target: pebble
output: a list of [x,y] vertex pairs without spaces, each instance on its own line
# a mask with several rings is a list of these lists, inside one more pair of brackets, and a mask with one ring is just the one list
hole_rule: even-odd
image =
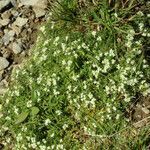
[[16,26],[22,27],[27,23],[28,19],[26,18],[24,18],[18,17],[14,23],[14,25],[18,25]]
[[143,107],[142,110],[145,114],[149,114],[150,112],[146,107]]
[[33,9],[37,18],[44,16],[46,12],[44,9],[36,7],[33,7]]
[[2,38],[2,42],[3,40],[4,45],[8,45],[10,41],[12,41],[14,38],[15,32],[12,30],[8,31],[8,30],[3,31],[5,32],[5,34]]
[[23,44],[19,43],[14,42],[12,45],[12,49],[15,54],[18,54],[22,52],[22,45]]
[[9,63],[6,58],[0,57],[0,70],[2,70],[8,67],[9,65]]
[[10,20],[11,19],[0,19],[0,24],[3,26],[5,26],[9,24]]

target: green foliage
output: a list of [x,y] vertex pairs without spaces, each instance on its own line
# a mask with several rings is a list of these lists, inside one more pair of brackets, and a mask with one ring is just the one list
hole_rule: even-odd
[[23,113],[19,114],[17,120],[16,119],[16,124],[19,124],[23,122],[24,120],[25,122],[25,120],[28,116],[29,112],[21,112]]
[[[92,150],[99,149],[135,149],[147,147],[148,133],[149,126],[143,128],[139,131],[133,127],[125,116],[125,111],[136,97],[137,93],[146,96],[149,94],[149,67],[146,59],[143,45],[150,34],[145,24],[148,15],[141,12],[130,14],[130,12],[122,13],[123,9],[118,7],[114,8],[107,2],[101,3],[98,1],[97,5],[91,5],[87,8],[86,4],[82,9],[76,1],[64,1],[56,2],[50,20],[45,26],[41,27],[41,33],[39,35],[35,49],[31,51],[31,56],[21,69],[15,69],[12,76],[11,86],[8,92],[3,96],[1,101],[2,105],[1,111],[2,115],[0,122],[1,127],[0,132],[1,141],[6,145],[13,145],[14,149],[22,150],[27,149],[47,150],[48,149],[72,149],[76,150],[83,149],[88,149]],[[125,20],[127,13],[135,19]],[[131,2],[129,4],[131,9]],[[92,4],[90,1],[88,4]]]

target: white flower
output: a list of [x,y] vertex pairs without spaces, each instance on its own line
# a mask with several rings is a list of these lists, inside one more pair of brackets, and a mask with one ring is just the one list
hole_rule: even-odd
[[96,31],[92,31],[92,34],[95,38],[96,34]]
[[55,146],[53,145],[52,144],[51,149],[53,150]]
[[102,41],[102,39],[99,35],[97,38],[97,41]]
[[111,111],[109,107],[107,109],[108,114],[109,113],[111,113]]
[[115,106],[113,106],[113,110],[116,111],[117,110]]
[[53,133],[49,136],[52,138],[53,138],[55,134]]
[[20,114],[18,112],[19,110],[15,105],[14,107],[14,111],[16,114]]
[[109,55],[110,56],[115,56],[114,51],[111,49],[110,48]]
[[32,107],[32,101],[31,100],[27,102],[27,107],[29,107],[27,108]]
[[56,113],[57,115],[61,115],[62,112],[59,110],[57,110]]
[[120,114],[117,114],[116,117],[117,121],[120,117]]
[[68,41],[68,38],[70,37],[66,36],[66,41]]
[[118,16],[117,13],[114,13],[114,15],[117,19]]
[[137,12],[137,15],[141,16],[145,16],[144,15],[142,11],[138,11],[140,12]]
[[62,50],[65,51],[65,48],[66,44],[62,43],[61,44]]
[[62,128],[65,130],[67,127],[68,129],[68,125],[66,124],[64,124]]
[[144,24],[143,23],[139,23],[139,28],[141,32],[143,30]]
[[53,77],[52,82],[55,87],[57,84],[56,78],[55,80]]
[[69,67],[72,63],[72,62],[70,59],[67,63]]
[[42,145],[39,146],[40,150],[46,150],[46,146]]
[[46,126],[51,123],[50,119],[46,119],[44,125],[45,123],[45,127]]
[[40,29],[43,33],[45,30],[45,26],[40,27]]

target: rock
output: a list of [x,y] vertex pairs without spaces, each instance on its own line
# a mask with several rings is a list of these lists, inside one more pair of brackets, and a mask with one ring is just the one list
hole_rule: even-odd
[[46,12],[44,9],[37,7],[33,7],[33,9],[37,18],[44,16]]
[[16,42],[12,44],[12,49],[15,54],[18,54],[22,52],[22,44],[20,43],[16,43]]
[[16,10],[11,10],[11,14],[12,14],[14,18],[15,16],[15,18],[19,16],[19,12]]
[[0,24],[3,26],[5,26],[9,24],[10,20],[8,19],[0,19]]
[[11,55],[10,50],[9,51],[7,47],[3,53],[3,57],[7,59],[7,58],[11,57],[9,56]]
[[8,33],[10,37],[13,37],[15,35],[15,31],[11,30],[8,32]]
[[12,15],[10,11],[5,11],[5,12],[1,14],[2,19],[10,19],[10,18]]
[[10,40],[10,38],[7,32],[2,38],[2,43],[3,41],[4,45],[8,45]]
[[21,30],[21,28],[17,26],[13,25],[12,24],[10,28],[14,31],[17,36],[20,34]]
[[4,44],[4,45],[8,45],[10,41],[12,41],[14,39],[15,31],[11,30],[10,31],[6,30],[5,31],[4,30],[5,34],[2,39],[2,40]]
[[0,37],[4,36],[3,35],[3,31],[1,29],[0,31]]
[[20,27],[22,27],[27,23],[28,19],[27,18],[17,17],[16,21],[12,24],[19,26]]
[[[37,4],[39,0],[20,0],[20,3],[23,5],[29,5],[33,6]],[[40,1],[41,1],[42,0],[40,0]]]
[[143,109],[142,107],[142,111],[146,114],[149,114],[150,112],[145,106]]
[[16,7],[17,7],[18,4],[16,0],[10,0],[13,6]]
[[40,17],[44,16],[46,12],[45,10],[47,6],[47,0],[21,0],[21,4],[23,5],[32,6],[34,11],[37,18]]
[[0,57],[0,70],[2,70],[8,67],[9,65],[9,63],[6,58]]
[[3,78],[3,76],[4,70],[1,70],[0,73],[0,82]]
[[11,1],[12,0],[1,0],[0,3],[0,12],[4,11],[4,8],[5,10],[8,6],[9,8],[11,4],[12,6]]

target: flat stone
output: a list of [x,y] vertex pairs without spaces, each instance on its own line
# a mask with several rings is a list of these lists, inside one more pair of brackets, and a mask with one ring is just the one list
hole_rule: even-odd
[[10,11],[5,11],[5,12],[1,14],[2,19],[9,19],[12,15]]
[[[33,6],[36,5],[39,2],[39,0],[20,0],[20,2],[22,5],[30,5]],[[40,1],[41,1],[41,0]]]
[[46,12],[45,9],[47,6],[47,0],[20,0],[21,4],[23,5],[32,6],[34,11],[37,18],[40,17],[44,16]]
[[27,18],[17,17],[16,21],[12,24],[19,26],[20,27],[22,27],[27,23],[28,19]]
[[15,31],[11,30],[8,32],[8,33],[10,37],[13,37],[15,35]]
[[6,30],[5,31],[4,30],[5,34],[2,38],[2,42],[3,40],[4,45],[8,45],[10,41],[12,41],[14,39],[15,31],[11,30],[10,31]]
[[142,110],[145,114],[149,114],[150,112],[147,108],[143,107],[145,108],[142,108]]
[[10,28],[14,31],[17,36],[20,34],[21,30],[21,28],[17,26],[13,25],[11,25]]
[[46,12],[43,8],[35,7],[33,7],[34,13],[35,11],[36,18],[38,18],[44,16]]
[[3,76],[4,70],[1,70],[0,73],[0,82],[3,78]]
[[22,52],[22,44],[20,43],[16,43],[16,42],[12,44],[12,49],[15,54],[18,54]]
[[9,50],[8,49],[7,47],[6,49],[3,53],[3,57],[7,59],[8,58],[9,58],[11,54]]
[[10,20],[11,19],[0,19],[0,24],[3,26],[5,26],[9,24]]
[[9,63],[6,58],[0,57],[0,70],[2,70],[8,67],[9,65]]
[[6,34],[2,37],[2,43],[3,41],[4,45],[8,45],[10,41],[10,37],[9,37],[8,33],[4,33]]

